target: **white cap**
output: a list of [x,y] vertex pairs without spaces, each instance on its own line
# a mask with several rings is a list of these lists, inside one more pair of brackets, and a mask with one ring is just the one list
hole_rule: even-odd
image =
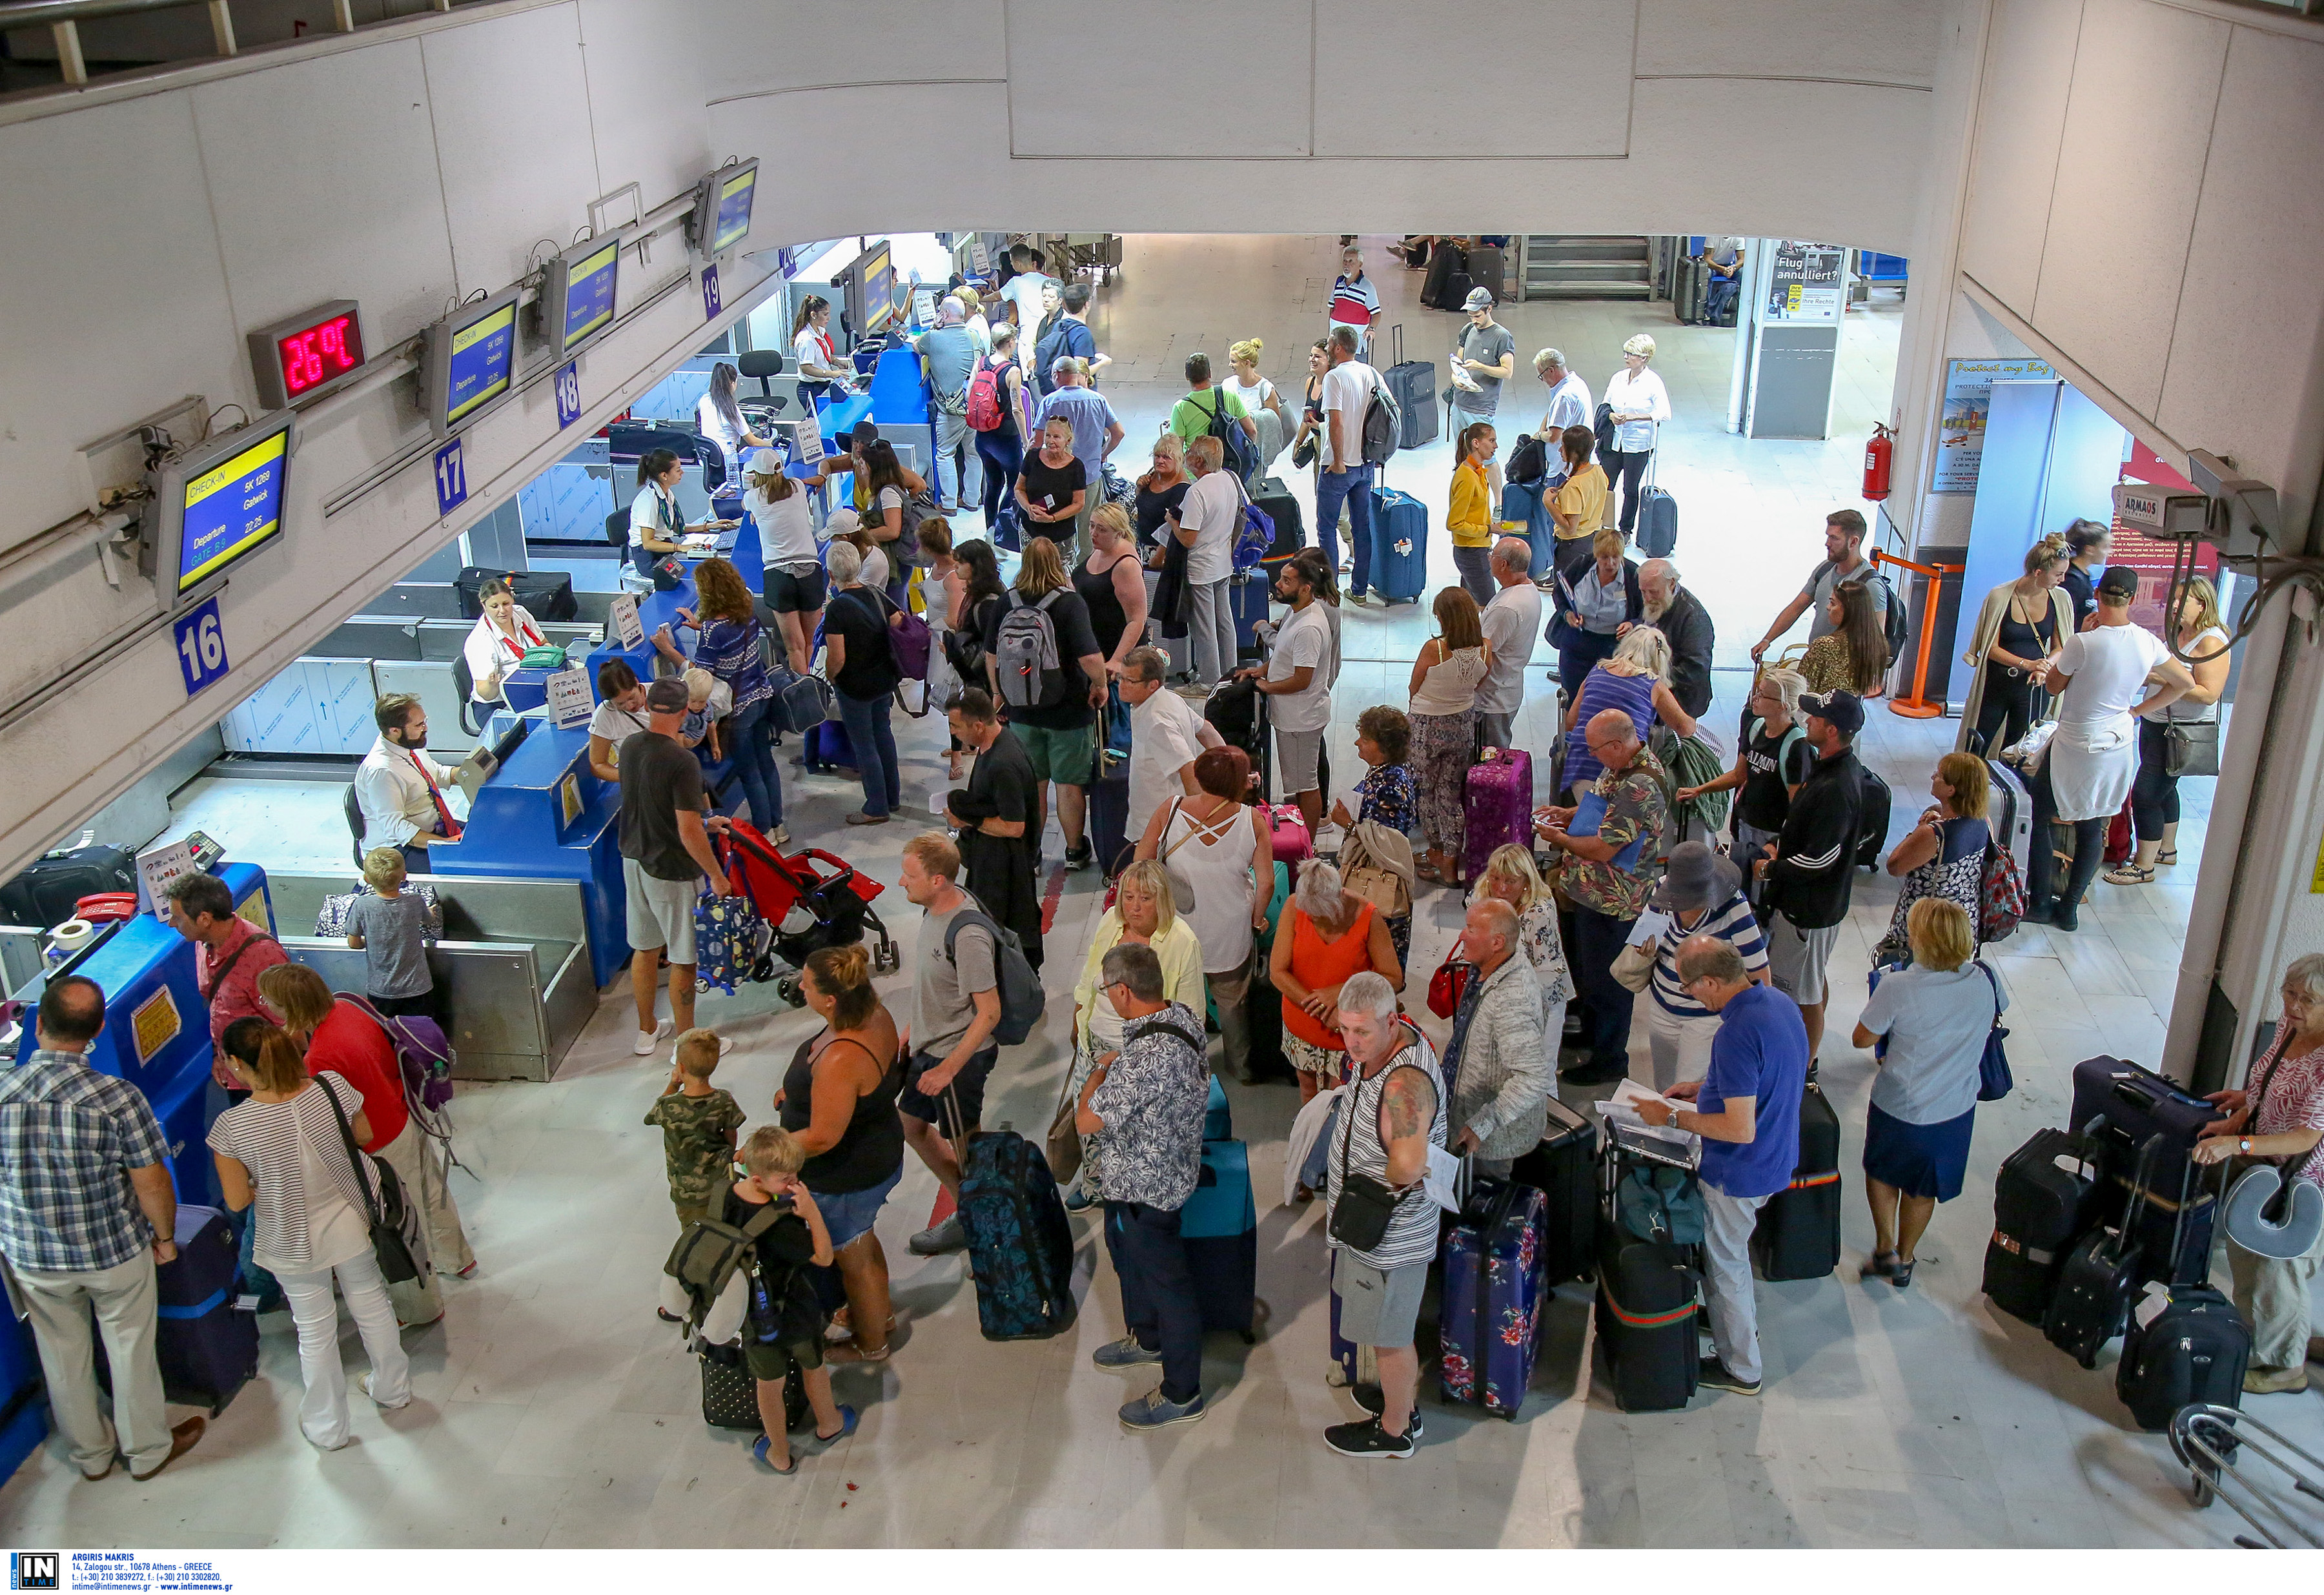
[[747,473],[771,477],[781,474],[782,466],[779,458],[772,448],[760,447],[752,450],[744,457],[743,468]]

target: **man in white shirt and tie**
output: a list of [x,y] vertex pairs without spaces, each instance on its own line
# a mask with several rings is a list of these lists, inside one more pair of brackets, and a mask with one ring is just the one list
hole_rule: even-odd
[[456,771],[429,759],[425,751],[427,724],[424,709],[416,696],[393,693],[376,701],[374,715],[380,735],[358,770],[354,785],[364,824],[363,849],[390,845],[401,848],[410,873],[429,873],[429,849],[457,841],[461,825],[452,815],[446,791]]

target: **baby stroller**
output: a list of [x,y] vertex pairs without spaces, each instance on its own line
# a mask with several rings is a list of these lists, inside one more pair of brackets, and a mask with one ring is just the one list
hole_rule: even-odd
[[868,928],[875,938],[872,963],[875,973],[891,973],[899,966],[899,954],[883,922],[869,905],[885,888],[829,852],[812,848],[784,857],[754,826],[736,818],[717,843],[721,862],[735,893],[747,899],[767,925],[768,940],[746,978],[754,981],[778,980],[778,994],[794,1009],[804,1004],[798,974],[808,956],[821,948],[850,945],[862,940]]

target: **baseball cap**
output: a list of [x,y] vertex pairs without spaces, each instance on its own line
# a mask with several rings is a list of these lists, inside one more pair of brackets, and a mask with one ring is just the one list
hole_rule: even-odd
[[1470,312],[1490,308],[1495,304],[1495,299],[1489,290],[1482,287],[1471,288],[1464,302],[1464,309]]
[[1861,699],[1855,694],[1840,688],[1821,694],[1809,693],[1801,695],[1799,705],[1804,714],[1826,720],[1851,738],[1860,731],[1864,724],[1864,714]]
[[2097,583],[2095,590],[2098,593],[2123,598],[2135,597],[2140,585],[2136,570],[2123,565],[2111,565],[2106,568]]
[[662,678],[651,682],[647,690],[647,706],[650,712],[663,714],[684,713],[688,707],[688,696],[683,681],[676,678]]
[[773,449],[765,447],[752,449],[745,457],[742,467],[748,473],[771,477],[781,474],[782,466],[780,459]]

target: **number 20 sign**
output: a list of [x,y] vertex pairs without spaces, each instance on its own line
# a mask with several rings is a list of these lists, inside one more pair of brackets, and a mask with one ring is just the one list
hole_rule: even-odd
[[194,696],[223,677],[230,668],[226,650],[217,599],[214,597],[173,620],[173,629],[179,660],[189,696]]

